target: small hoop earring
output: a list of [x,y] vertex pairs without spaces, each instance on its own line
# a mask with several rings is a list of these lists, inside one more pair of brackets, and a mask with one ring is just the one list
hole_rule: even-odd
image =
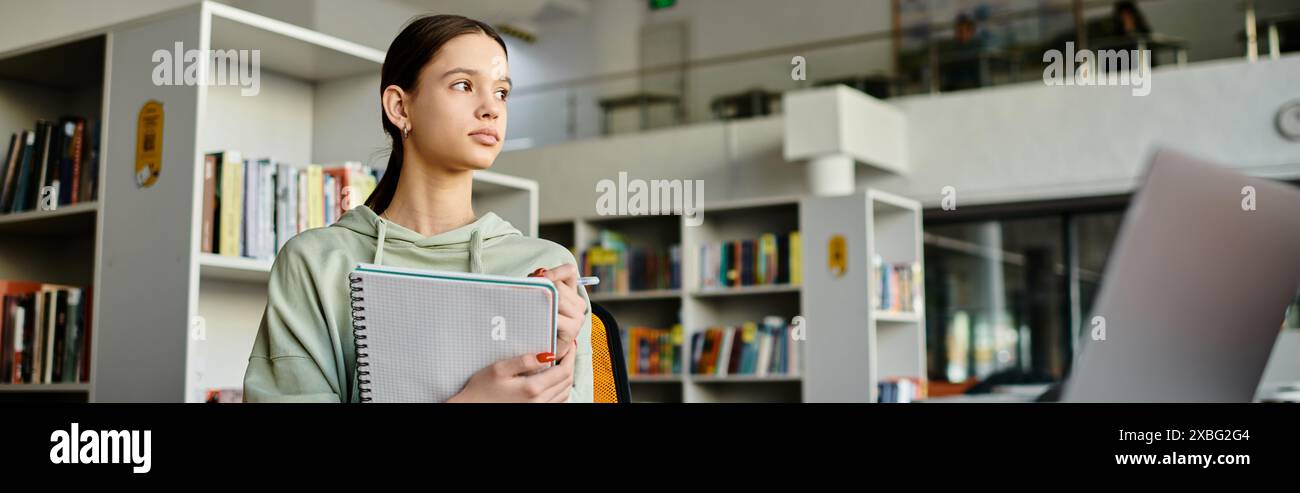
[[405,139],[409,139],[410,126],[408,123],[403,129],[403,138]]

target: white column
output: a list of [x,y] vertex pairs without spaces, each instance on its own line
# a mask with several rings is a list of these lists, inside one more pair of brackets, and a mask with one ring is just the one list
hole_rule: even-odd
[[811,194],[819,196],[827,196],[848,195],[854,193],[855,179],[854,159],[850,156],[843,154],[834,154],[814,158],[809,161],[806,170],[806,179]]

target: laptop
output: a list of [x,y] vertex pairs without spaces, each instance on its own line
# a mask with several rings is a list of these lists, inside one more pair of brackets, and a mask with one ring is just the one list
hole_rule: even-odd
[[1300,284],[1300,190],[1283,183],[1257,178],[1168,150],[1156,154],[1142,188],[1138,191],[1124,219],[1112,257],[1105,268],[1101,290],[1092,311],[1080,329],[1081,350],[1060,395],[1063,402],[1251,402],[1273,346],[1281,330],[1285,310]]

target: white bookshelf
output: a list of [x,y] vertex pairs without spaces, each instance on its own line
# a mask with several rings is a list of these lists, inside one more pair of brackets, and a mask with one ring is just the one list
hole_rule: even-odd
[[[925,380],[924,303],[911,313],[872,311],[868,260],[878,253],[892,262],[921,262],[921,207],[914,201],[872,190],[845,197],[777,197],[705,204],[702,224],[690,227],[679,216],[644,216],[592,217],[547,221],[541,226],[542,236],[581,252],[602,226],[630,232],[642,243],[665,245],[681,239],[683,289],[592,294],[592,300],[605,306],[624,328],[635,326],[668,327],[679,320],[684,328],[682,368],[689,370],[690,335],[713,325],[731,326],[773,315],[789,321],[796,315],[805,316],[808,338],[803,344],[802,367],[793,375],[630,375],[633,401],[678,402],[875,402],[877,380],[898,375]],[[699,246],[707,242],[757,238],[761,233],[782,233],[794,230],[801,231],[803,284],[799,285],[767,285],[701,288],[698,284]],[[831,281],[827,268],[826,243],[831,233],[845,235],[850,253],[850,267],[843,277]]]
[[[0,134],[31,127],[35,121],[74,113],[101,122],[99,202],[0,216],[0,278],[95,287],[90,383],[75,384],[0,385],[0,393],[26,396],[75,393],[98,402],[199,402],[208,388],[239,388],[266,300],[266,284],[273,261],[206,254],[199,251],[203,154],[214,151],[236,149],[249,158],[265,157],[295,165],[359,161],[383,168],[388,141],[379,124],[378,85],[384,52],[213,2],[201,3],[0,54]],[[172,51],[178,41],[187,50],[260,50],[260,93],[241,97],[238,86],[153,84],[154,51]],[[537,235],[537,182],[482,170],[475,173],[474,205],[476,213],[495,212],[529,235]],[[133,175],[136,118],[142,105],[151,99],[163,103],[162,172],[153,187],[137,188]],[[199,81],[212,67],[200,64]]]
[[[14,131],[33,130],[36,120],[56,122],[63,115],[82,116],[89,122],[101,122],[106,111],[108,36],[100,31],[63,37],[0,53],[0,137],[6,140]],[[33,210],[0,215],[0,279],[19,280],[97,288],[98,252],[101,245],[99,204],[93,201],[60,206],[52,210]],[[41,399],[50,394],[74,395],[72,401],[89,399],[90,383],[17,384],[3,383],[0,387],[0,400],[36,398]],[[103,198],[102,155],[100,178],[96,183],[98,196]],[[92,338],[99,321],[92,316]]]
[[[916,201],[874,190],[868,190],[847,196],[807,198],[803,203],[804,245],[804,288],[802,293],[808,330],[807,351],[811,356],[805,359],[804,400],[811,402],[875,402],[878,397],[877,383],[887,378],[906,377],[926,382],[924,287],[920,286],[920,302],[908,313],[884,312],[875,309],[870,301],[878,288],[872,279],[872,259],[879,255],[887,263],[915,263],[923,270],[921,207]],[[828,269],[828,242],[835,235],[843,236],[847,246],[846,268],[840,276]]]

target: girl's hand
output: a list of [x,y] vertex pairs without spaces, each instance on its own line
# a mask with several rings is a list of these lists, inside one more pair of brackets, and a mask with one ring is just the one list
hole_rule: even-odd
[[539,268],[528,277],[544,277],[553,281],[559,293],[559,303],[558,310],[559,314],[557,340],[557,358],[565,358],[568,350],[576,346],[570,343],[577,340],[586,315],[586,303],[578,292],[578,270],[575,264],[565,264],[551,269]]
[[461,391],[445,402],[451,403],[466,402],[504,402],[563,403],[569,399],[573,383],[574,359],[576,342],[569,342],[569,357],[562,359],[558,365],[548,368],[546,364],[555,359],[552,353],[527,354],[501,360],[476,372]]

